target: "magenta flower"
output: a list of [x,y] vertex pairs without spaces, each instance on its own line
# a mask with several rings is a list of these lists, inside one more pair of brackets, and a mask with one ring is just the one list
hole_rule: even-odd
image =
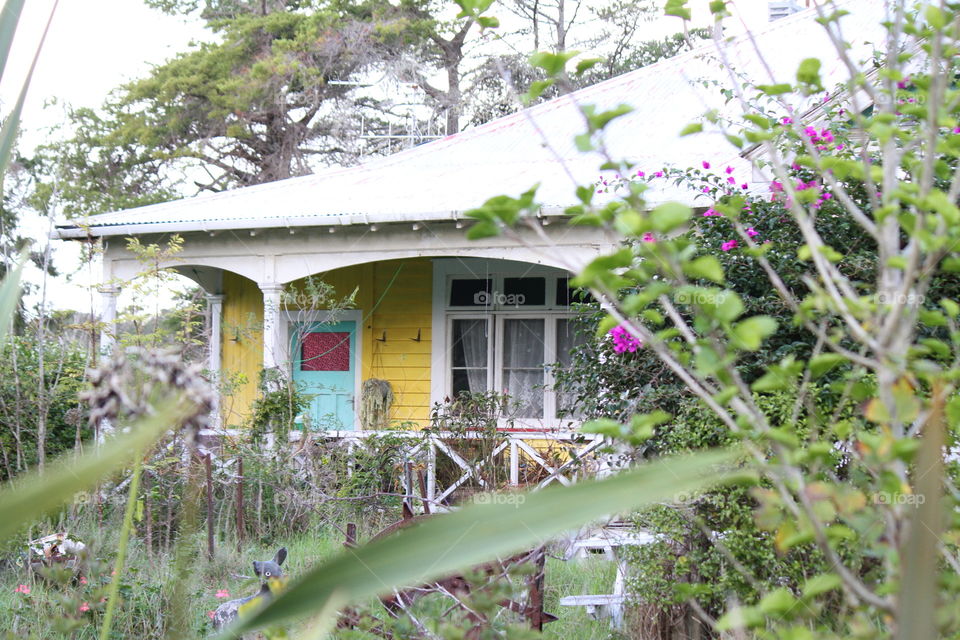
[[664,172],[662,171],[658,171],[656,172],[655,172],[654,176],[659,178],[664,176]]
[[711,166],[709,162],[707,161],[703,161],[702,164],[703,169],[710,169]]
[[727,166],[725,170],[726,173],[728,174],[732,174],[734,170],[732,166]]
[[643,234],[642,239],[643,242],[652,243],[656,242],[655,238],[651,232],[647,232]]
[[736,183],[736,179],[732,176],[728,176],[727,181],[730,184],[734,184]]
[[956,134],[960,134],[960,126],[953,128],[953,133]]
[[750,227],[746,229],[746,233],[748,236],[752,238],[757,236],[760,234],[752,227]]
[[703,217],[707,217],[720,216],[722,215],[714,209],[713,208],[709,208],[703,213]]
[[607,333],[612,337],[614,350],[616,353],[635,352],[643,345],[642,341],[631,335],[627,329],[621,325],[613,328]]
[[726,252],[732,250],[738,246],[738,242],[734,239],[723,243],[721,246],[722,251]]
[[909,76],[907,76],[907,77],[897,82],[896,85],[898,89],[904,89],[907,87],[911,80]]
[[740,188],[743,190],[747,190],[748,188],[748,184],[746,183],[744,183],[740,185]]
[[793,124],[793,120],[791,117],[785,116],[781,119],[782,124],[786,125]]
[[645,177],[645,173],[642,171],[638,171],[636,174],[637,177]]

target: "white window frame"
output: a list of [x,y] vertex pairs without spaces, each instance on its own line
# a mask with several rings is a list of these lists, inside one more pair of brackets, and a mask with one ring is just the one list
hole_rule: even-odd
[[[431,404],[441,403],[452,395],[452,352],[451,345],[453,321],[457,319],[485,319],[493,339],[488,341],[488,389],[500,391],[503,385],[503,323],[505,319],[535,319],[544,321],[544,382],[543,418],[514,419],[514,427],[541,430],[569,427],[571,418],[557,418],[557,395],[552,388],[555,383],[552,364],[557,363],[557,320],[576,317],[569,307],[556,305],[557,278],[571,278],[569,273],[553,267],[501,260],[475,258],[471,259],[434,259],[431,385]],[[452,307],[448,304],[452,279],[492,278],[493,293],[502,292],[504,277],[545,277],[545,305],[501,308],[495,304],[484,307]],[[508,427],[505,420],[501,427]]]

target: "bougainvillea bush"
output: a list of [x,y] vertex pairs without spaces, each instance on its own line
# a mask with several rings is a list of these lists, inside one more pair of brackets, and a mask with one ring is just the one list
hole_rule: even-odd
[[[623,247],[586,265],[571,265],[602,308],[596,347],[578,354],[587,412],[597,419],[586,425],[650,456],[735,442],[746,448],[755,485],[681,496],[638,517],[661,536],[638,554],[637,594],[662,606],[683,603],[707,626],[739,637],[814,638],[956,637],[960,624],[954,605],[960,580],[958,497],[954,448],[960,413],[956,384],[960,371],[960,295],[956,274],[960,267],[960,147],[957,2],[888,3],[887,36],[868,60],[853,59],[837,23],[844,13],[830,2],[816,9],[835,50],[816,55],[839,57],[851,72],[843,86],[824,88],[818,59],[803,59],[794,78],[754,86],[732,73],[724,89],[743,117],[735,123],[710,113],[684,131],[689,134],[716,127],[770,180],[767,190],[752,189],[738,170],[698,160],[692,168],[641,167],[608,155],[603,181],[577,189],[582,204],[570,209],[573,224],[601,225],[624,234]],[[529,196],[512,201],[501,198],[471,213],[480,221],[474,236],[509,231],[537,207]],[[702,204],[695,208],[676,203],[648,206],[643,195],[661,180],[687,186]],[[602,140],[602,130],[623,111],[583,110],[590,140]],[[666,12],[689,21],[690,10],[682,0],[670,0]],[[709,3],[717,22],[728,18],[725,1]],[[561,69],[567,59],[543,60],[537,60]],[[723,40],[717,39],[717,58],[723,60]]]

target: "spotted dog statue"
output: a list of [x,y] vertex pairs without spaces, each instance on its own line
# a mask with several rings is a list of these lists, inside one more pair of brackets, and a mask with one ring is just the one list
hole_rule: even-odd
[[254,574],[261,579],[261,588],[256,594],[246,597],[228,601],[220,605],[215,611],[212,619],[214,626],[217,630],[223,629],[237,620],[241,607],[246,604],[258,598],[265,600],[270,599],[272,595],[270,584],[271,580],[275,580],[285,576],[281,567],[287,555],[286,547],[279,549],[271,561],[253,561]]

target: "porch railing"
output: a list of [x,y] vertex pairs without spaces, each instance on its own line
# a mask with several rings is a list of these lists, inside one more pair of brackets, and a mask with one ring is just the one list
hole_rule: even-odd
[[[410,442],[400,451],[403,461],[402,484],[405,495],[421,498],[437,509],[448,503],[457,491],[472,481],[481,490],[523,486],[529,490],[538,490],[555,483],[569,485],[583,477],[601,476],[610,471],[613,465],[600,451],[606,440],[601,436],[568,430],[542,431],[499,430],[494,433],[425,431],[330,431],[309,432],[309,438],[319,441],[339,441],[346,449],[349,457],[359,450],[366,450],[376,438],[386,435]],[[478,459],[472,461],[457,448],[459,443],[482,442],[490,449]],[[438,464],[446,459],[446,469],[453,469],[453,474],[438,474]],[[489,479],[505,472],[505,482],[495,487]],[[290,433],[291,442],[302,441],[304,432],[294,431]],[[409,470],[415,467],[423,476],[422,486]]]

